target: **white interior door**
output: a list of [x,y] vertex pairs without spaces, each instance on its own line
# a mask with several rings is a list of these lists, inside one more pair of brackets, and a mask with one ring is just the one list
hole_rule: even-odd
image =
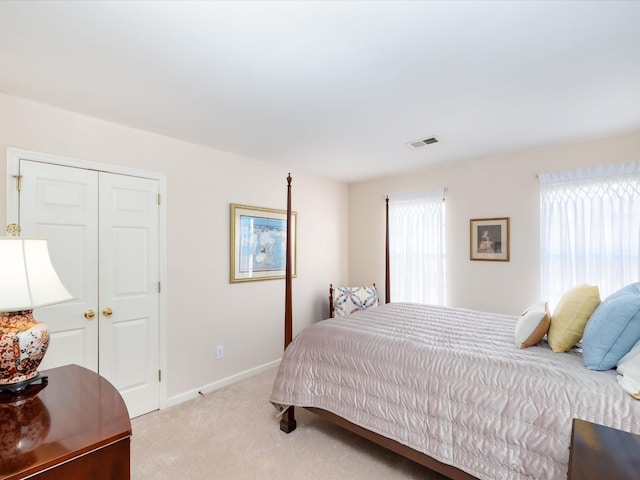
[[97,309],[98,301],[98,178],[98,172],[22,160],[20,166],[22,178],[20,196],[20,222],[23,236],[46,237],[48,241],[52,263],[63,283],[76,300],[70,302],[39,309],[34,312],[35,318],[47,324],[50,331],[50,345],[41,367],[46,369],[68,364],[77,364],[98,372],[98,317],[86,318],[84,312]]
[[100,373],[118,388],[126,401],[131,417],[159,408],[158,310],[159,304],[158,239],[158,182],[154,180],[114,174],[100,173],[100,295],[100,340],[99,357]]
[[[22,236],[36,236],[48,238],[52,262],[64,284],[76,299],[71,302],[36,310],[35,317],[48,324],[51,334],[51,342],[41,368],[45,369],[73,363],[92,369],[111,381],[121,393],[127,405],[130,416],[134,417],[159,408],[159,253],[158,181],[142,178],[20,159],[21,187],[19,197],[19,220],[23,230]],[[89,319],[84,314],[94,310],[95,316]],[[107,316],[107,308],[113,313]]]

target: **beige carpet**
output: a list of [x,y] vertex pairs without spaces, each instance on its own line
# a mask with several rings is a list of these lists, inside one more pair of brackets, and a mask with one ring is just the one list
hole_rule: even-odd
[[163,480],[212,479],[227,480],[258,479],[262,480],[279,479],[330,479],[369,480],[408,479],[439,480],[444,478],[427,469],[345,431],[302,409],[296,411],[298,429],[289,435],[279,431],[279,422],[275,417],[275,410],[268,402],[275,370],[271,370],[174,407],[139,417],[132,421],[133,435],[131,446],[131,471],[133,480]]

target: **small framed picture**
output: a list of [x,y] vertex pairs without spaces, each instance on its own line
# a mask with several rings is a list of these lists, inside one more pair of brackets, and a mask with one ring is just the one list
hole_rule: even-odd
[[[286,211],[245,205],[231,204],[230,243],[231,248],[230,259],[230,283],[272,279],[284,278],[286,265],[286,230],[287,226]],[[296,261],[297,213],[292,211],[291,220],[291,228],[292,276],[296,277]]]
[[509,232],[509,217],[498,218],[470,219],[470,260],[491,261],[509,261],[510,257]]

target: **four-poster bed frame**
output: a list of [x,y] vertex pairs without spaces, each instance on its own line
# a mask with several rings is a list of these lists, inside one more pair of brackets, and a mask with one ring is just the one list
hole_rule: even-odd
[[[324,418],[341,427],[407,458],[448,477],[453,480],[477,480],[476,478],[457,468],[439,461],[427,455],[391,439],[370,431],[326,410],[315,408],[305,408],[308,410]],[[287,212],[285,284],[284,348],[286,348],[292,340],[292,285],[290,239],[291,209],[291,186],[292,178],[290,173],[287,178]],[[386,232],[385,261],[385,303],[390,303],[389,232],[389,200],[386,196]],[[292,405],[283,412],[279,428],[286,433],[290,433],[296,429],[295,411]]]

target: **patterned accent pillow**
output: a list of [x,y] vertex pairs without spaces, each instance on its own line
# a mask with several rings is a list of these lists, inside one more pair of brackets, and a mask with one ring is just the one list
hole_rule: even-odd
[[333,300],[334,316],[337,317],[348,315],[357,311],[372,307],[378,306],[378,297],[376,289],[372,287],[334,287]]

